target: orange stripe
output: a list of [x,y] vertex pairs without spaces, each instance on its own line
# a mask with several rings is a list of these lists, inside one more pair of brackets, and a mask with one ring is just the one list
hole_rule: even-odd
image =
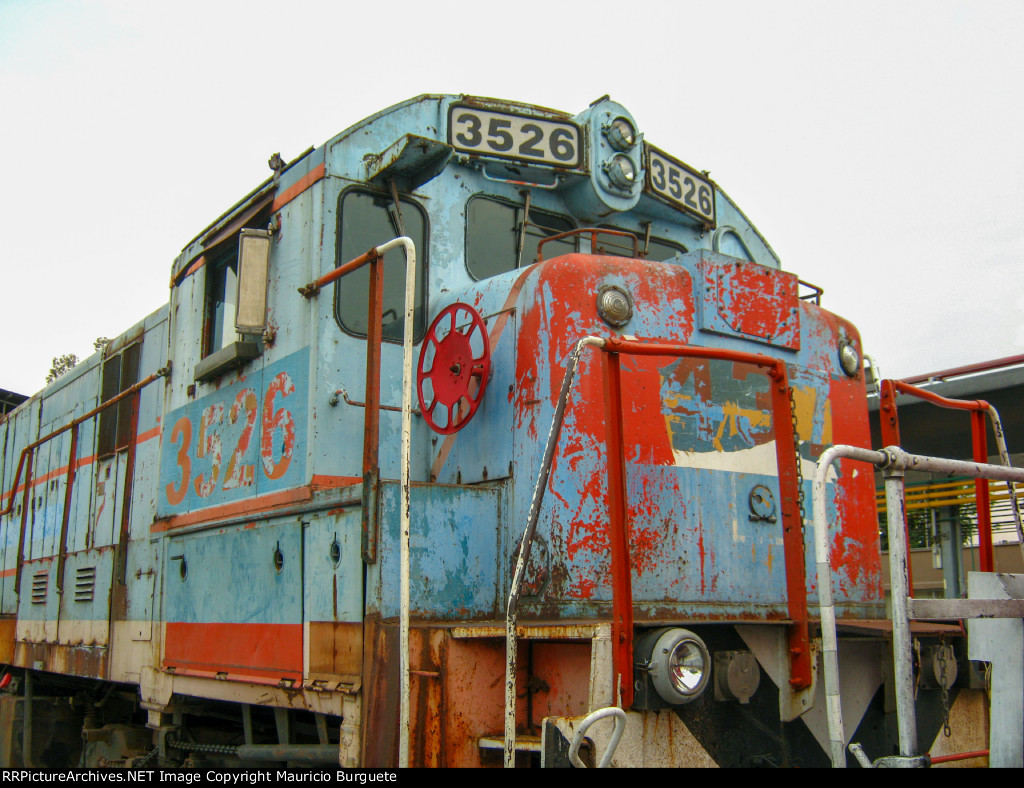
[[[35,477],[30,481],[30,486],[34,487],[47,482],[54,478],[66,476],[69,467],[65,465],[43,476]],[[160,436],[159,417],[157,426],[136,436],[135,446]],[[96,461],[96,454],[86,457],[82,457],[77,460],[75,468],[76,472],[80,469]],[[24,491],[26,484],[22,484],[10,492],[3,495],[0,500],[7,501],[14,495]]]
[[325,164],[321,163],[301,179],[275,198],[271,211],[276,211],[297,197],[303,192],[321,179],[325,177]]
[[206,263],[205,255],[200,255],[192,264],[180,279],[183,280],[202,268]]
[[362,484],[363,480],[361,477],[313,475],[311,481],[311,487],[318,489],[330,489],[347,487]]
[[0,571],[0,578],[9,577],[16,575],[18,569],[14,568],[9,569]]
[[168,531],[199,523],[215,521],[241,515],[256,514],[287,506],[291,504],[308,501],[312,499],[312,486],[304,486],[290,490],[247,499],[154,521],[150,528],[151,534]]
[[243,679],[262,678],[277,680],[284,678],[301,680],[303,664],[303,628],[301,624],[255,624],[166,622],[164,666],[202,675],[224,672],[231,678]]

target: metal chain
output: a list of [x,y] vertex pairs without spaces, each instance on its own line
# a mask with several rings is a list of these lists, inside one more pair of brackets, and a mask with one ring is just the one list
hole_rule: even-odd
[[132,767],[137,769],[143,767],[156,757],[158,753],[158,748],[154,748],[140,760],[134,763]]
[[196,752],[200,752],[230,755],[237,755],[238,747],[234,745],[200,744],[201,743],[183,742],[168,739],[167,746],[176,749]]
[[798,489],[798,505],[800,513],[800,518],[801,532],[804,529],[806,520],[804,480],[802,473],[802,458],[800,452],[800,442],[797,424],[797,420],[794,390],[792,387],[788,387],[788,393],[790,404],[791,416],[794,444]]
[[951,737],[951,730],[949,722],[950,713],[949,694],[947,686],[947,668],[946,647],[944,641],[944,635],[940,635],[939,650],[938,656],[940,672],[939,680],[941,689],[941,696],[943,711],[943,733],[946,738]]
[[924,665],[921,656],[921,645],[919,639],[913,639],[913,659],[918,669],[914,673],[914,679],[913,696],[916,702],[919,692],[922,674],[924,669]]

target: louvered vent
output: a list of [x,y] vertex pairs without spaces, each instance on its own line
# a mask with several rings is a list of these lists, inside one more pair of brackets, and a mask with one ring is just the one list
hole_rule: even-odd
[[34,605],[45,605],[48,585],[48,570],[42,570],[34,573],[32,581],[32,598],[31,603]]
[[76,572],[75,591],[75,602],[88,602],[93,601],[96,578],[96,567],[79,567]]

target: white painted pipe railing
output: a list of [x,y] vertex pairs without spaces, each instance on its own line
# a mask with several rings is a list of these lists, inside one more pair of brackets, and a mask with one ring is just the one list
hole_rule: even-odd
[[887,507],[893,630],[893,653],[900,756],[905,759],[917,757],[917,735],[914,693],[912,640],[910,630],[910,590],[907,569],[908,555],[904,519],[904,475],[907,470],[964,476],[1011,482],[1024,483],[1024,469],[909,454],[898,447],[888,447],[880,452],[840,445],[831,447],[820,458],[815,471],[813,494],[813,519],[823,645],[823,663],[831,757],[833,767],[845,767],[845,734],[842,721],[837,652],[836,620],[834,611],[826,503],[826,483],[829,466],[837,459],[847,458],[873,464],[884,472]]
[[403,343],[403,386],[401,436],[400,569],[400,694],[399,768],[409,767],[410,697],[410,645],[409,641],[410,579],[410,492],[412,394],[414,385],[413,372],[413,328],[415,307],[416,255],[414,242],[404,235],[375,248],[381,258],[389,251],[400,246],[404,248],[406,267],[405,309]]
[[827,477],[832,463],[841,458],[847,458],[874,464],[885,461],[885,457],[882,453],[846,445],[836,445],[825,451],[818,460],[814,476],[812,496],[814,540],[823,646],[823,661],[827,719],[830,742],[830,756],[833,768],[844,768],[846,764],[845,735],[841,711],[837,651],[837,633],[833,597],[826,501]]

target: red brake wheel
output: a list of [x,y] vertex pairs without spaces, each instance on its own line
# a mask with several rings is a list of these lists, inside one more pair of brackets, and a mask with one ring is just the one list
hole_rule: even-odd
[[420,410],[431,429],[440,434],[452,434],[466,425],[475,413],[483,398],[490,372],[489,340],[483,318],[471,307],[462,303],[454,303],[440,312],[430,326],[422,344],[416,376]]

